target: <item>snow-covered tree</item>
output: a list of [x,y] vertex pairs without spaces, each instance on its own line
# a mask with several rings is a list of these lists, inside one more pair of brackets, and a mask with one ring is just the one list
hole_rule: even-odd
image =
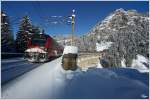
[[1,14],[1,51],[4,52],[12,52],[13,50],[13,46],[14,42],[12,30],[11,30],[8,16],[2,11]]
[[17,32],[16,39],[16,48],[18,52],[24,52],[27,48],[27,42],[30,34],[33,34],[30,32],[34,31],[32,30],[32,26],[28,16],[24,16],[21,21],[21,23],[19,27],[19,31]]
[[36,26],[31,24],[31,23],[28,16],[24,16],[21,21],[21,23],[19,27],[19,31],[17,32],[16,41],[16,48],[18,52],[24,52],[27,48],[27,44],[29,37],[33,34],[39,34],[41,32],[39,27]]

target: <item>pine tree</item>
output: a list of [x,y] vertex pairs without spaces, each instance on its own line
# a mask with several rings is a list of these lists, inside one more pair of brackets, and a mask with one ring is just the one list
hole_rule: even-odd
[[32,35],[33,30],[32,29],[32,25],[31,24],[28,16],[24,16],[21,21],[20,28],[19,26],[19,31],[17,32],[16,39],[16,47],[17,51],[22,53],[27,49],[27,45],[28,39],[30,35],[31,33]]
[[19,31],[17,32],[16,41],[16,47],[17,51],[22,53],[27,49],[27,45],[28,39],[29,39],[31,35],[35,34],[39,34],[41,32],[39,27],[36,26],[31,24],[31,23],[28,16],[24,16],[21,21],[20,28],[19,26]]
[[12,52],[13,51],[14,41],[12,31],[10,27],[9,19],[7,15],[2,11],[1,14],[1,48],[2,52]]

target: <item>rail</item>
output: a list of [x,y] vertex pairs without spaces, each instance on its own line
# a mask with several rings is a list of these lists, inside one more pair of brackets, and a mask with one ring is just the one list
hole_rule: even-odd
[[1,59],[6,59],[19,57],[23,57],[24,53],[14,53],[2,52],[1,55]]

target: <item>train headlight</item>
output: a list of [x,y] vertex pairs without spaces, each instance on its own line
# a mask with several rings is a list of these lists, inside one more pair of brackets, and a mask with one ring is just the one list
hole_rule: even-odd
[[43,59],[45,56],[43,52],[41,56],[42,56]]
[[33,53],[31,52],[29,52],[29,56],[32,57],[33,55]]
[[41,59],[45,58],[45,53],[40,53],[40,58],[43,58]]

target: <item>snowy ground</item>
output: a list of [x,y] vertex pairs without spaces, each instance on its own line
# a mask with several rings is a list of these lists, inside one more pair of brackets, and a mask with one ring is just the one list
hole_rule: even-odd
[[93,68],[89,69],[86,71],[80,71],[79,69],[74,72],[70,71],[64,71],[61,66],[61,61],[61,57],[51,62],[45,64],[27,73],[8,83],[3,86],[2,87],[2,98],[13,98],[40,99],[61,98],[68,98],[72,99],[77,98],[85,98],[83,99],[92,98],[103,99],[107,98],[107,99],[111,98],[115,99],[120,98],[128,98],[133,99],[139,98],[137,99],[144,98],[148,98],[148,93],[149,95],[148,88],[149,86],[148,73],[141,73],[138,71],[134,69],[119,68],[115,69],[111,68],[110,69],[100,68]]

